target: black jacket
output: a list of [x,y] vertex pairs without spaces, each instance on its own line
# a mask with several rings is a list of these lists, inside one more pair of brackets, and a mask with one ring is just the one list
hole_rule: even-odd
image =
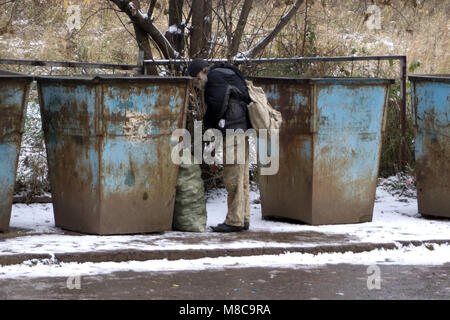
[[251,102],[248,92],[244,77],[240,71],[233,65],[221,63],[211,67],[208,74],[208,80],[205,87],[205,101],[207,105],[207,110],[204,117],[204,124],[206,128],[214,128],[222,130],[218,125],[220,119],[225,119],[225,129],[242,129],[245,131],[251,127],[247,109],[247,104]]

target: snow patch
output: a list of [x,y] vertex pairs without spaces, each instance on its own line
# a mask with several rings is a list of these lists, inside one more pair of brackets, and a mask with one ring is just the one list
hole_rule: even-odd
[[181,34],[182,32],[182,30],[175,24],[173,25],[172,25],[168,28],[167,32],[171,34]]
[[386,265],[442,265],[450,262],[450,245],[428,245],[418,247],[410,246],[394,250],[377,249],[369,252],[355,253],[351,252],[341,253],[320,253],[316,255],[304,253],[287,253],[279,255],[265,255],[257,256],[206,258],[190,260],[181,260],[169,261],[165,259],[161,260],[133,261],[117,263],[113,262],[91,263],[60,263],[54,259],[32,260],[16,265],[0,267],[0,279],[13,278],[58,277],[80,276],[104,274],[121,271],[148,272],[167,272],[174,271],[243,268],[260,267],[283,268],[308,268],[331,264]]

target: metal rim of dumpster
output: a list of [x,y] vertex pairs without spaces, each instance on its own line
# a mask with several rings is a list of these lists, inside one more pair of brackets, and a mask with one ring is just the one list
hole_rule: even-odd
[[409,80],[414,82],[427,81],[449,82],[450,82],[450,74],[437,74],[433,75],[431,74],[429,75],[409,75],[408,78]]
[[395,79],[383,78],[378,78],[356,77],[276,77],[258,76],[253,77],[248,77],[249,80],[266,81],[271,81],[276,80],[282,82],[292,82],[301,84],[304,83],[330,83],[328,82],[338,83],[336,82],[347,84],[358,83],[377,84],[381,84],[388,83],[392,84],[395,83]]
[[178,82],[182,82],[187,81],[193,79],[190,77],[172,77],[154,76],[136,75],[128,76],[122,75],[118,76],[105,74],[106,75],[96,75],[86,76],[82,75],[70,76],[34,76],[35,80],[39,82],[65,81],[78,82],[86,82],[93,83],[98,82],[121,81],[133,82],[150,81],[157,81]]
[[0,72],[0,79],[3,80],[26,80],[30,81],[30,83],[34,80],[34,76],[21,75],[17,74],[1,74]]

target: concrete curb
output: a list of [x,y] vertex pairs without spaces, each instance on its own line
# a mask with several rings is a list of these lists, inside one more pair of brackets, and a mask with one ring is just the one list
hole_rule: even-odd
[[413,240],[409,241],[399,241],[388,243],[355,243],[332,245],[319,245],[311,247],[297,247],[293,246],[279,247],[244,248],[230,249],[226,248],[206,249],[170,250],[123,250],[103,251],[85,252],[46,254],[28,254],[0,255],[0,266],[15,265],[20,264],[28,260],[36,259],[40,260],[53,258],[57,261],[66,263],[73,262],[81,263],[92,262],[119,262],[134,261],[159,260],[163,259],[172,260],[178,260],[183,259],[188,260],[204,258],[231,257],[237,257],[261,255],[276,255],[286,253],[307,253],[311,254],[326,253],[339,253],[352,252],[356,253],[367,252],[378,249],[392,250],[401,247],[413,245],[418,246],[430,244],[450,244],[450,240]]

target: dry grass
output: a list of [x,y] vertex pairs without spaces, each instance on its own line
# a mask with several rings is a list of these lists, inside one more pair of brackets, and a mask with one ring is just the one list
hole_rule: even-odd
[[[348,55],[407,54],[409,62],[420,61],[421,65],[415,71],[421,73],[448,73],[450,68],[449,49],[449,1],[429,0],[421,7],[403,6],[404,1],[391,1],[394,8],[380,5],[382,15],[381,30],[371,31],[364,25],[365,1],[355,0],[340,1],[334,0],[313,1],[309,8],[308,20],[315,37],[314,46],[314,53],[321,56]],[[47,59],[118,63],[135,63],[137,55],[137,48],[134,40],[132,27],[128,22],[126,15],[110,10],[115,7],[106,0],[99,1],[69,0],[67,4],[79,4],[82,9],[82,30],[73,34],[69,34],[66,25],[67,13],[62,0],[25,0],[18,3],[7,32],[0,34],[0,56],[10,58]],[[311,48],[303,50],[305,11],[303,7],[295,18],[276,41],[269,47],[265,54],[272,56],[281,56],[311,54]],[[248,36],[244,38],[241,49],[246,50],[251,43],[254,34],[258,32],[262,20],[270,10],[272,14],[263,25],[267,31],[277,20],[273,18],[283,12],[281,7],[272,9],[270,5],[263,5],[259,2],[258,7],[254,9],[247,30]],[[157,11],[157,25],[162,30],[166,30],[168,17],[165,13],[165,5]],[[0,28],[6,25],[11,16],[11,5],[3,5],[8,10],[0,12]],[[328,71],[325,66],[316,67],[316,72],[323,73]]]
[[[393,7],[380,5],[381,11],[381,30],[370,30],[366,25],[364,19],[366,9],[359,0],[347,1],[334,1],[317,1],[309,8],[308,20],[313,24],[312,28],[315,36],[315,53],[320,56],[357,55],[406,55],[410,64],[419,61],[421,65],[414,71],[420,73],[448,73],[450,69],[449,44],[449,21],[450,7],[448,1],[427,1],[422,8],[409,6],[403,7],[403,1],[391,1]],[[305,15],[304,13],[296,17],[292,24],[293,28],[287,28],[278,40],[279,52],[272,52],[276,55],[302,55],[302,45]],[[392,69],[388,63],[383,63],[380,72],[388,76],[394,76]],[[367,66],[367,63],[359,63],[353,69],[366,70],[378,69],[378,66]],[[322,74],[327,72],[326,67],[316,65],[315,71]],[[300,30],[295,26],[301,26]],[[308,55],[307,49],[304,55]],[[372,71],[367,75],[373,75]]]

